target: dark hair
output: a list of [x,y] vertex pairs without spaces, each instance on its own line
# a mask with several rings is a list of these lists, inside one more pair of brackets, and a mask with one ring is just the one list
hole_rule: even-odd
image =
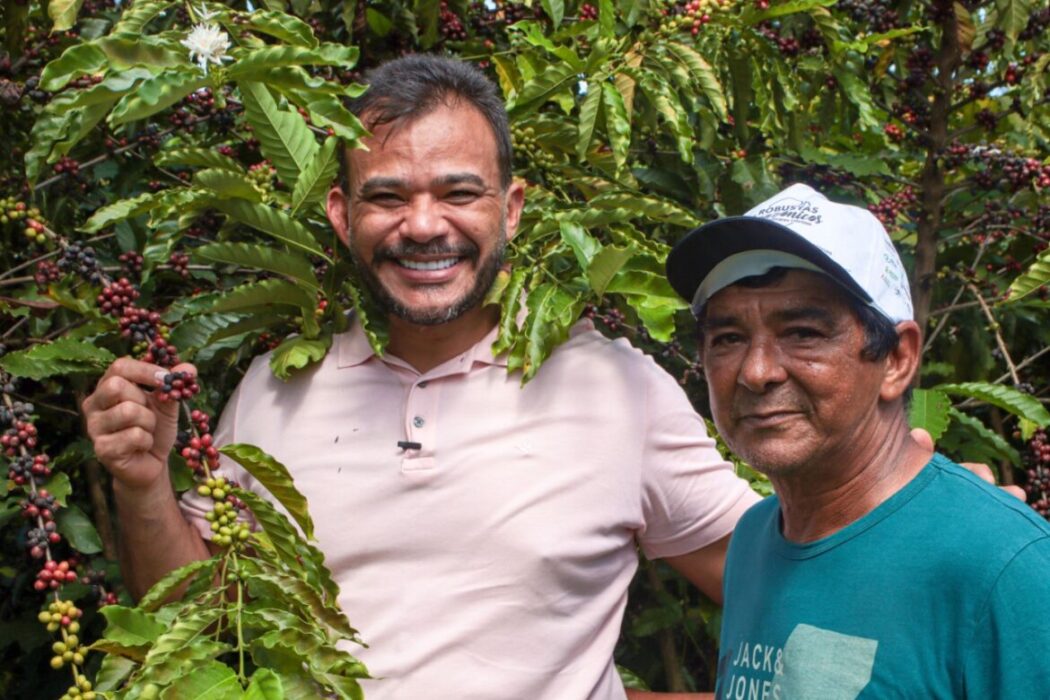
[[[842,288],[848,306],[861,325],[865,335],[865,344],[861,351],[861,358],[872,362],[884,359],[899,345],[900,339],[893,322],[850,292]],[[767,273],[742,278],[733,284],[748,288],[762,288],[774,284],[783,278],[791,268],[777,266],[772,268]],[[702,344],[703,334],[703,325],[702,321],[706,314],[706,304],[695,313],[698,322],[698,334]]]
[[[490,125],[496,142],[500,185],[504,190],[511,184],[512,152],[511,139],[504,101],[496,86],[476,66],[460,61],[430,54],[413,54],[386,62],[369,71],[363,80],[369,87],[363,94],[350,102],[349,109],[372,131],[378,126],[401,121],[410,121],[426,115],[443,104],[453,104],[458,100],[464,100],[479,111]],[[341,177],[345,185],[348,179],[346,149],[340,149]]]

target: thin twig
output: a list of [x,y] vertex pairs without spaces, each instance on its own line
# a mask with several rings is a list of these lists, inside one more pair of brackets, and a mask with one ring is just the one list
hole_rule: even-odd
[[991,311],[981,295],[979,290],[973,283],[968,283],[967,286],[972,291],[989,321],[997,343],[1009,370],[1009,375],[1012,380],[1015,387],[1021,383],[1016,367],[1011,358],[1007,347],[1000,332],[1000,325],[991,312]]
[[[940,320],[937,326],[927,339],[922,351],[923,356],[930,349],[935,338],[937,337],[944,327],[950,314],[950,311],[943,311],[944,314]],[[983,255],[987,247],[987,241],[981,243],[981,245],[976,254],[973,262],[970,267],[975,268]],[[959,301],[964,290],[960,286],[948,308],[955,306]]]

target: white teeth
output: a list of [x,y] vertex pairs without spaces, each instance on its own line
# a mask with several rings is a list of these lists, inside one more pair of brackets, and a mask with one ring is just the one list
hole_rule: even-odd
[[398,259],[399,264],[411,270],[426,271],[432,271],[450,268],[458,262],[458,258],[449,258],[443,260],[419,262],[405,259]]

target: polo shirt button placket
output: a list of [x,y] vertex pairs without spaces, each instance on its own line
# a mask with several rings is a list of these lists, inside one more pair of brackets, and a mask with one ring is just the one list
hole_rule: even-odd
[[402,472],[418,472],[431,470],[436,466],[433,441],[435,437],[433,420],[437,409],[438,391],[433,388],[426,391],[416,391],[428,388],[429,380],[421,380],[410,389],[405,411],[407,440],[420,445],[419,449],[405,450],[402,456]]

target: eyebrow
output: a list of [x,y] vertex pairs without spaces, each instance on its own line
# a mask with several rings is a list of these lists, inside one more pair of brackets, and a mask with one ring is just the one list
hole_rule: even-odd
[[[777,311],[772,317],[773,322],[786,323],[797,321],[814,321],[822,323],[828,326],[833,326],[835,322],[834,316],[824,308],[813,306],[807,306]],[[706,332],[736,325],[740,321],[734,316],[708,316],[700,323],[701,329]]]
[[[486,187],[484,180],[475,173],[463,172],[465,173],[451,173],[443,175],[431,181],[431,186],[445,187],[464,184],[470,184],[482,188]],[[368,179],[359,187],[359,196],[366,196],[378,190],[402,189],[407,183],[401,178],[379,176]]]

